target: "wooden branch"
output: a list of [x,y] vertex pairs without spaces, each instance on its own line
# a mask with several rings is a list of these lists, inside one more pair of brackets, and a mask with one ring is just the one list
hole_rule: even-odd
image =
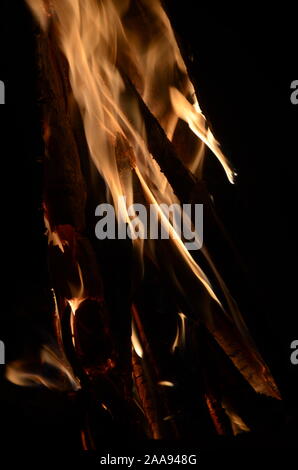
[[68,98],[70,91],[68,85],[67,64],[56,43],[55,36],[50,30],[48,35],[41,32],[38,38],[38,55],[42,111],[44,122],[45,157],[44,162],[44,181],[45,199],[51,220],[56,225],[71,225],[78,230],[83,230],[85,226],[86,189],[80,166],[80,160],[76,143],[71,124],[71,118],[69,113]]
[[156,409],[156,404],[150,392],[150,387],[140,360],[136,353],[133,351],[132,358],[132,366],[134,380],[135,384],[141,403],[143,409],[148,423],[152,439],[161,439],[163,435],[160,425],[160,421],[157,414]]
[[161,170],[165,175],[173,189],[174,192],[181,202],[191,201],[193,192],[197,182],[194,176],[183,164],[176,153],[174,147],[167,137],[163,129],[158,121],[150,111],[137,90],[130,78],[123,73],[123,78],[126,85],[136,99],[139,106],[142,117],[143,117],[146,129],[148,148],[153,157],[157,162]]
[[[92,201],[95,196],[88,180],[88,195],[86,181],[82,169],[78,147],[86,143],[78,140],[77,132],[84,132],[83,127],[80,129],[74,128],[72,120],[72,93],[69,82],[67,62],[60,50],[54,25],[50,24],[48,33],[39,32],[38,42],[38,55],[41,110],[44,122],[44,138],[45,146],[44,169],[44,197],[51,229],[57,233],[65,245],[64,254],[56,247],[50,247],[50,268],[54,286],[58,298],[69,299],[76,296],[79,291],[83,297],[88,297],[98,301],[104,297],[102,277],[98,264],[101,249],[97,240],[87,238],[86,233],[90,234],[90,227],[86,227],[86,206],[87,196]],[[131,396],[131,322],[129,305],[127,300],[127,308],[123,308],[121,314],[112,309],[109,313],[105,310],[104,315],[109,317],[109,327],[115,350],[116,363],[114,374],[118,386],[122,385],[126,397]],[[83,317],[88,316],[87,312],[80,314],[81,327],[84,322]],[[82,287],[78,274],[79,267],[84,281]],[[59,313],[64,316],[64,307]],[[85,351],[85,356],[89,356],[90,361],[90,354]]]

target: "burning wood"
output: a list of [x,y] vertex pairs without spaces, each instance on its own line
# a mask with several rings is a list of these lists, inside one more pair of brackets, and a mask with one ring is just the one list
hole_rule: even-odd
[[[238,372],[256,392],[279,399],[279,391],[269,370],[257,350],[238,309],[207,248],[209,232],[224,238],[224,230],[216,215],[203,178],[204,149],[208,148],[219,161],[229,181],[234,183],[235,173],[212,133],[202,112],[168,18],[159,0],[126,1],[110,0],[26,0],[42,29],[37,37],[41,103],[44,127],[44,215],[49,245],[49,267],[55,299],[55,318],[56,333],[63,364],[44,347],[41,360],[59,369],[83,398],[82,448],[96,448],[100,439],[92,415],[94,409],[101,420],[103,411],[117,419],[121,426],[128,422],[133,435],[146,434],[155,439],[184,437],[187,433],[187,418],[191,415],[202,431],[213,423],[218,434],[248,432],[251,427],[239,413],[235,396],[228,398],[230,384],[239,383]],[[113,205],[118,220],[126,227],[137,223],[129,208],[133,204],[156,207],[153,223],[169,235],[167,239],[144,239],[136,234],[128,240],[118,234],[115,240],[97,240],[94,231],[95,208],[99,202]],[[199,253],[189,251],[185,237],[178,233],[175,221],[165,215],[164,207],[177,206],[188,231],[193,233],[194,221],[183,208],[183,203],[203,203],[207,237]],[[26,369],[21,363],[8,366],[7,378],[17,384],[45,383],[37,367]],[[220,364],[222,355],[229,357],[230,370],[224,386],[218,384],[219,374],[206,371]],[[203,325],[206,352],[213,357],[205,369],[199,350],[197,332]],[[220,352],[207,340],[209,334],[220,347]],[[195,233],[195,243],[201,246],[199,234]],[[146,418],[139,418],[139,406]]]

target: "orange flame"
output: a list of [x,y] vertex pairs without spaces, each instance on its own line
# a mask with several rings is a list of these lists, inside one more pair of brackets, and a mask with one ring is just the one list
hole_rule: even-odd
[[[208,126],[200,107],[168,18],[159,0],[50,0],[26,0],[45,32],[50,21],[54,23],[59,39],[60,46],[68,62],[71,87],[82,116],[87,144],[92,161],[106,183],[107,199],[113,201],[118,217],[129,224],[130,218],[125,203],[118,205],[119,199],[131,205],[137,196],[134,192],[133,183],[136,178],[146,201],[157,206],[157,218],[170,234],[170,242],[185,265],[189,268],[198,284],[202,285],[212,299],[223,308],[213,286],[202,268],[196,263],[172,225],[159,208],[161,204],[173,204],[178,202],[166,177],[148,151],[146,140],[145,124],[136,99],[124,84],[123,76],[129,77],[150,110],[158,120],[168,137],[172,140],[178,125],[183,119],[197,138],[200,145],[190,157],[181,156],[185,164],[194,171],[202,168],[203,150],[207,146],[221,163],[230,182],[234,181],[235,173]],[[233,320],[246,340],[248,336],[240,314],[204,247],[203,253],[215,275],[226,299]],[[68,301],[74,314],[84,297],[83,279],[80,272],[81,287]],[[130,149],[124,155],[131,165],[119,165],[117,155],[120,140]],[[49,232],[49,240],[63,249],[63,243],[55,233]],[[136,249],[143,253],[143,241],[132,240]],[[154,259],[154,244],[146,243],[146,249]],[[136,338],[132,337],[136,347]]]
[[[96,167],[105,180],[108,192],[114,202],[117,215],[129,224],[130,220],[125,204],[119,205],[119,199],[124,192],[128,205],[133,202],[132,176],[123,178],[117,164],[116,146],[119,138],[130,143],[135,162],[135,174],[139,180],[147,201],[156,205],[177,203],[177,200],[164,174],[148,152],[143,120],[135,100],[126,89],[121,74],[123,70],[132,80],[142,93],[144,101],[159,120],[168,136],[172,138],[180,116],[186,120],[201,140],[212,149],[223,165],[232,182],[232,172],[227,161],[210,131],[205,129],[205,119],[201,112],[195,96],[194,88],[188,77],[187,72],[168,19],[158,0],[127,1],[123,2],[107,0],[98,1],[91,0],[87,3],[82,0],[52,0],[51,5],[51,20],[55,22],[60,36],[61,47],[68,61],[70,78],[73,94],[80,108],[84,123],[86,137],[92,159]],[[182,241],[175,233],[174,227],[170,226],[171,239],[183,259],[214,300],[220,303],[206,275],[193,259]],[[44,30],[50,18],[42,1],[27,0]],[[63,245],[55,233],[51,233],[51,240],[63,250]],[[159,209],[158,218],[163,225],[170,225]],[[132,23],[133,15],[138,15],[141,22],[139,28],[137,22]],[[134,240],[135,247],[142,250],[142,241]],[[73,310],[77,308],[77,302],[71,301]],[[144,42],[144,27],[148,41]],[[190,97],[195,105],[189,102]]]
[[46,345],[42,347],[39,358],[32,360],[17,360],[7,364],[5,374],[7,380],[19,386],[30,387],[43,386],[54,390],[65,391],[77,390],[81,387],[79,381],[74,375],[71,367],[64,355],[58,348],[52,345]]

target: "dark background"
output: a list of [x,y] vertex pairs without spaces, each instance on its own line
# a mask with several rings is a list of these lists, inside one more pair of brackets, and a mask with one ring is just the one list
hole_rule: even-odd
[[297,194],[297,130],[298,108],[290,103],[290,85],[298,73],[297,60],[295,62],[297,10],[284,4],[282,8],[272,5],[264,10],[252,3],[245,2],[238,6],[230,4],[216,5],[211,4],[203,5],[193,1],[165,2],[168,7],[174,27],[184,43],[188,42],[194,61],[189,64],[192,77],[198,86],[200,103],[214,130],[216,137],[236,168],[238,178],[234,186],[228,184],[220,171],[214,181],[209,181],[209,187],[215,199],[216,208],[245,262],[248,276],[246,285],[239,286],[235,298],[246,299],[246,305],[241,304],[247,319],[269,364],[280,378],[288,396],[295,397],[297,393],[297,371],[289,362],[289,345],[298,333],[295,304],[297,249],[296,244],[295,221]]
[[[207,182],[214,197],[216,208],[242,257],[246,268],[246,281],[239,285],[231,265],[230,285],[238,288],[233,294],[239,302],[259,347],[277,380],[285,400],[290,433],[297,419],[298,366],[290,364],[290,343],[298,338],[296,297],[297,261],[296,232],[297,170],[297,146],[296,129],[298,110],[290,101],[290,83],[298,77],[296,37],[297,10],[285,3],[261,11],[260,7],[251,3],[242,3],[237,6],[215,4],[188,0],[165,2],[178,36],[193,58],[189,63],[191,75],[199,90],[199,100],[205,114],[212,124],[215,135],[237,170],[238,176],[235,186],[230,186],[217,162],[210,162],[206,172],[217,176]],[[27,291],[36,292],[48,285],[46,265],[46,250],[40,209],[42,168],[38,161],[42,154],[43,148],[40,136],[40,123],[36,91],[36,69],[34,53],[34,28],[30,15],[21,1],[7,1],[1,13],[1,78],[6,84],[6,105],[1,107],[1,252],[2,291],[1,300],[0,339],[6,342],[7,360],[16,357],[20,350],[23,335],[31,335],[21,314],[16,314],[16,305],[21,305]],[[56,429],[59,421],[58,436],[69,429],[69,412],[60,400],[61,412],[50,411],[49,399],[45,396],[34,408],[35,398],[5,384],[0,393],[0,406],[6,434],[12,438],[15,434],[20,438],[29,431],[36,437],[40,429]],[[38,312],[32,312],[31,322],[39,322]]]

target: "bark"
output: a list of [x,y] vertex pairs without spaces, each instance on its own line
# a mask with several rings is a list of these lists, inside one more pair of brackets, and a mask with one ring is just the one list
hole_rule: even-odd
[[[95,376],[104,369],[103,364],[95,364],[94,352],[87,345],[87,341],[81,338],[89,327],[91,315],[94,322],[103,320],[109,332],[114,347],[113,358],[116,362],[113,379],[122,390],[126,397],[131,396],[131,331],[130,327],[131,321],[129,308],[124,309],[119,313],[112,304],[112,311],[107,310],[106,305],[102,308],[95,308],[94,303],[104,305],[104,284],[98,262],[100,258],[102,249],[94,238],[90,237],[91,229],[86,223],[86,204],[92,205],[94,200],[93,212],[95,207],[95,193],[80,162],[80,154],[85,144],[85,138],[80,139],[77,133],[84,132],[82,127],[77,128],[74,124],[74,113],[73,98],[68,77],[68,65],[57,43],[54,25],[50,24],[48,33],[40,32],[37,42],[37,58],[39,66],[40,99],[43,121],[45,150],[44,161],[44,200],[51,231],[55,231],[61,240],[64,248],[63,252],[56,246],[51,246],[49,252],[49,264],[53,285],[57,296],[64,333],[64,337],[68,337],[67,343],[69,358],[73,363],[75,369],[80,371],[80,377],[84,372]],[[71,342],[69,316],[65,307],[65,300],[79,297],[93,299],[89,304],[82,307],[76,320],[76,333],[79,338],[80,350],[76,351]],[[88,156],[88,151],[84,150],[84,157]],[[78,353],[81,360],[74,356]],[[130,294],[128,290],[126,294],[128,298]]]

